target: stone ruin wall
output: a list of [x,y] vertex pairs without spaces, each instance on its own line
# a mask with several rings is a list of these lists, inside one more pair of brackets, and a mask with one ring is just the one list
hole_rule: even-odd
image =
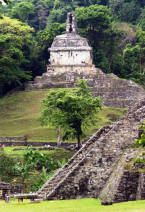
[[[126,148],[130,147],[130,145],[134,143],[134,139],[138,136],[138,127],[145,119],[145,99],[138,106],[129,112],[125,118],[110,126],[110,130],[102,135],[94,144],[94,146],[90,152],[86,157],[86,158],[65,180],[55,191],[53,195],[48,197],[48,199],[70,199],[75,198],[94,197],[98,197],[101,191],[109,178],[121,156]],[[59,182],[59,177],[58,180]]]
[[[133,106],[141,99],[145,98],[145,90],[140,86],[139,86],[135,83],[133,81],[120,79],[116,76],[113,74],[104,74],[101,70],[94,67],[86,66],[79,67],[75,66],[69,67],[64,67],[58,66],[53,68],[53,65],[52,67],[48,67],[48,71],[41,76],[43,77],[36,77],[33,82],[29,82],[26,86],[27,91],[28,90],[48,88],[63,88],[74,87],[78,80],[78,78],[88,80],[88,84],[91,88],[90,89],[92,92],[94,96],[101,96],[103,100],[103,104],[107,106],[116,107],[129,107]],[[70,71],[66,71],[67,68],[71,68],[74,70]]]
[[[85,65],[81,64],[83,65],[70,65],[66,66],[62,65],[51,65],[51,69],[50,71],[50,66],[47,66],[47,68],[48,72],[44,73],[43,76],[45,76],[42,81],[41,79],[42,79],[41,77],[37,77],[38,81],[38,83],[39,83],[39,79],[41,82],[43,82],[39,85],[42,86],[42,83],[44,87],[46,86],[46,88],[51,88],[50,85],[50,81],[51,77],[50,80],[48,76],[51,72],[52,74],[52,83],[51,85],[55,86],[59,85],[58,89],[60,87],[67,87],[67,83],[69,83],[69,81],[68,81],[70,77],[69,74],[69,72],[78,72],[76,71],[81,70],[83,72],[87,73],[89,68],[92,66],[89,65]],[[66,79],[63,77],[65,72],[68,73],[68,76]],[[43,81],[45,81],[46,84],[44,86]],[[59,76],[62,80],[63,78],[63,81],[60,81]],[[74,87],[74,83],[72,83],[73,88]],[[48,80],[44,79],[46,77],[47,79]],[[34,88],[37,89],[38,89],[38,87]],[[49,83],[47,83],[48,81],[49,81]],[[61,75],[62,73],[62,77]],[[65,80],[67,79],[67,81]],[[66,86],[65,84],[66,82]],[[29,87],[28,88],[29,90]]]
[[[54,51],[53,52],[52,50],[50,59],[52,67],[54,65],[60,66],[60,71],[63,71],[63,69],[66,65],[70,66],[74,66],[77,65],[75,66],[82,64],[83,66],[83,63],[90,64],[91,66],[92,62],[90,51],[73,50],[73,49],[71,50],[70,48],[70,51],[63,50],[59,51],[60,50]],[[70,71],[70,70],[71,69],[67,70]]]
[[7,142],[5,143],[9,142],[13,142],[22,141],[22,142],[27,141],[27,138],[25,137],[20,137],[16,136],[12,137],[4,136],[6,137],[2,136],[0,138],[0,143],[3,142],[3,143]]
[[144,149],[138,148],[130,148],[126,150],[125,150],[122,156],[119,160],[114,169],[112,173],[100,194],[99,197],[103,205],[106,205],[118,202],[130,201],[137,200],[145,199],[145,166],[144,164],[134,163],[134,158],[140,158],[140,156],[144,151]]

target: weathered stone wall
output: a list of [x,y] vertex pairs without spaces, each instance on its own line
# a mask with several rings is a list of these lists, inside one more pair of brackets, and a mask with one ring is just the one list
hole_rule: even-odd
[[0,181],[0,199],[5,199],[6,195],[14,194],[17,193],[21,193],[23,189],[23,185],[21,184],[17,184],[15,185],[7,183]]
[[145,200],[145,166],[144,168],[144,172],[140,172],[138,183],[138,188],[136,198],[138,200]]
[[48,71],[41,76],[43,77],[36,77],[33,82],[29,82],[26,86],[26,89],[30,90],[32,89],[53,88],[74,87],[79,78],[88,80],[88,84],[91,88],[91,90],[94,96],[101,96],[103,100],[104,105],[115,107],[131,107],[141,99],[145,98],[145,92],[143,88],[139,86],[135,83],[133,81],[120,79],[116,76],[113,74],[104,74],[101,70],[96,68],[93,66],[83,65],[82,67],[80,66],[48,66]]
[[[57,145],[57,143],[55,142],[39,142],[35,141],[37,142],[25,141],[14,141],[8,140],[10,141],[5,141],[1,142],[0,140],[0,144],[2,145],[9,146],[35,146],[33,147],[40,146],[46,146],[51,145],[49,146],[56,147]],[[76,148],[76,143],[62,143],[61,146],[61,148],[63,148],[67,150],[75,150]]]
[[13,137],[9,137],[5,136],[7,137],[0,137],[0,142],[10,142],[21,141],[25,141],[28,139],[25,137],[16,137],[18,136]]
[[113,202],[117,202],[130,201],[136,200],[137,189],[138,187],[139,172],[132,172],[126,171],[124,172],[119,185],[113,201]]
[[107,128],[100,129],[97,133],[93,135],[77,154],[61,169],[38,191],[38,194],[45,199],[66,199],[88,197],[98,197],[98,196],[106,183],[123,153],[124,149],[130,147],[134,143],[134,139],[138,136],[138,127],[145,119],[145,99],[138,104],[138,105],[131,109],[125,118],[112,125]]
[[[78,72],[76,71],[80,70],[84,72],[87,72],[88,70],[91,66],[92,65],[79,64],[81,65],[51,65],[51,73],[52,73],[54,74],[54,78],[55,81],[56,79],[55,85],[55,87],[57,83],[58,83],[60,87],[64,87],[64,79],[63,76],[64,72]],[[44,78],[50,79],[49,78],[49,76],[50,73],[49,70],[50,68],[50,66],[47,66],[48,71],[49,72],[43,73],[43,81],[45,81]],[[61,83],[60,79],[57,82],[58,76],[57,74],[55,76],[55,74],[56,73],[60,73],[59,74],[59,78],[60,76],[61,78],[63,81],[62,80],[62,85],[59,83]],[[67,81],[69,80],[70,76],[68,75]],[[74,85],[74,83],[72,83],[72,88]],[[37,77],[40,79],[42,79],[41,77]],[[67,85],[65,86],[66,88],[67,86]],[[48,86],[47,84],[46,86]],[[56,72],[54,73],[53,72]],[[62,76],[61,75],[62,73]]]
[[90,51],[88,51],[84,49],[84,51],[82,50],[77,49],[79,50],[77,50],[72,48],[72,49],[67,50],[69,51],[64,50],[63,52],[63,50],[59,51],[59,50],[51,52],[51,54],[50,61],[52,65],[58,65],[56,66],[63,65],[61,66],[69,65],[73,65],[71,66],[78,65],[78,66],[85,63],[93,65],[92,64],[91,54]]
[[145,164],[141,164],[142,168],[137,168],[136,162],[135,164],[134,162],[134,158],[139,158],[139,152],[141,155],[143,151],[144,153],[144,149],[127,149],[129,150],[125,151],[123,155],[114,169],[109,179],[105,185],[99,196],[100,200],[101,200],[102,204],[107,204],[105,205],[112,203],[128,201],[145,199]]
[[[78,33],[77,23],[75,15],[72,13],[68,13],[67,18],[66,30],[66,34],[56,36],[51,46],[51,48],[49,48],[50,54],[50,60],[51,65],[61,66],[72,65],[72,66],[76,65],[80,65],[85,63],[88,64],[92,65],[91,48],[88,44],[87,39],[79,36]],[[71,70],[72,69],[68,70],[71,71]]]

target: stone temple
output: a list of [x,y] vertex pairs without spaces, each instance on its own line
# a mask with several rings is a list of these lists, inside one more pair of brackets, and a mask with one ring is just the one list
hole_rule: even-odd
[[79,78],[86,79],[94,96],[101,96],[105,105],[116,107],[129,107],[133,106],[128,112],[125,117],[115,123],[100,129],[84,142],[80,150],[67,162],[65,166],[57,171],[37,192],[28,194],[20,194],[7,196],[6,201],[13,197],[21,200],[28,199],[39,201],[44,200],[66,199],[87,198],[89,197],[100,198],[102,204],[110,204],[124,201],[145,199],[145,165],[141,166],[133,162],[133,158],[142,157],[142,150],[132,148],[134,141],[138,136],[138,128],[145,120],[145,93],[144,89],[136,84],[132,81],[122,80],[113,74],[105,74],[99,69],[92,64],[91,49],[86,39],[79,36],[77,32],[77,24],[76,19],[73,13],[68,13],[67,19],[66,34],[62,35],[56,37],[50,49],[50,64],[47,68],[47,72],[40,77],[36,77],[33,82],[30,82],[25,88],[30,89],[55,88],[66,87],[73,87]]
[[88,69],[88,67],[91,67],[92,65],[91,47],[89,45],[86,39],[79,36],[78,33],[77,23],[75,15],[72,13],[68,13],[67,17],[66,30],[66,34],[61,35],[57,36],[56,37],[53,42],[51,48],[49,48],[50,54],[50,60],[51,68],[55,70],[56,71],[69,71],[82,70],[84,71]]
[[92,50],[88,43],[87,39],[82,37],[78,35],[77,21],[74,13],[67,13],[66,29],[66,33],[62,35],[56,36],[50,48],[49,47],[50,54],[49,65],[47,65],[47,71],[41,76],[37,76],[34,80],[27,83],[26,88],[28,90],[48,88],[57,88],[74,87],[79,78],[88,80],[88,84],[94,96],[102,96],[103,104],[107,106],[118,107],[128,107],[132,106],[140,100],[140,99],[145,98],[145,92],[143,88],[132,81],[118,78],[115,74],[106,74],[101,70],[93,65],[92,60]]

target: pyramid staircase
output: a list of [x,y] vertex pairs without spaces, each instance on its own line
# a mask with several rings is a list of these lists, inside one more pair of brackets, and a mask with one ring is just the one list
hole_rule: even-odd
[[69,176],[75,169],[77,169],[80,164],[85,160],[87,155],[89,154],[93,147],[93,146],[97,139],[98,139],[106,134],[111,130],[111,126],[106,126],[108,127],[103,127],[100,129],[88,139],[78,152],[68,161],[64,167],[59,169],[44,185],[35,193],[25,194],[18,194],[7,196],[6,201],[9,201],[10,198],[18,198],[19,200],[26,199],[36,200],[37,199],[42,200],[46,200],[51,199],[51,197],[55,192],[58,187],[62,185],[62,184]]
[[59,169],[57,173],[49,180],[43,185],[41,189],[37,191],[38,196],[44,200],[49,199],[51,199],[51,197],[55,192],[55,191],[69,176],[74,170],[78,168],[78,167],[86,158],[86,157],[92,150],[94,143],[99,137],[109,132],[110,131],[110,127],[103,127],[94,134],[75,155],[74,155],[62,169]]
[[136,164],[132,163],[134,158],[136,158],[143,153],[144,153],[144,149],[137,149],[139,148],[134,149],[130,148],[130,149],[125,150],[122,156],[116,165],[106,184],[102,190],[99,195],[99,198],[103,206],[104,205],[110,205],[114,203],[123,202],[128,201],[143,200],[145,199],[145,174],[143,171],[145,166],[142,163],[142,167],[143,168],[137,169]]
[[[138,103],[138,104],[131,108],[125,118],[107,127],[104,127],[100,129],[94,134],[84,143],[82,147],[68,162],[65,166],[57,171],[55,175],[44,184],[36,193],[11,195],[7,197],[6,201],[9,201],[9,198],[27,199],[36,200],[43,200],[54,199],[55,195],[57,196],[57,192],[59,188],[65,184],[69,178],[85,161],[91,152],[95,150],[97,144],[99,151],[103,150],[106,155],[106,157],[111,156],[114,162],[113,161],[114,166],[115,164],[121,156],[123,149],[132,143],[138,131],[138,127],[145,119],[145,98]],[[116,153],[110,152],[115,150]],[[107,174],[108,178],[111,173]],[[107,166],[103,167],[107,169]],[[103,156],[105,160],[105,155]]]
[[114,169],[106,185],[102,191],[101,192],[99,196],[99,198],[101,201],[101,202],[106,204],[107,206],[107,202],[109,204],[113,202],[115,194],[116,194],[118,187],[119,184],[123,175],[124,171],[124,166],[123,164],[125,163],[125,159],[126,159],[124,155],[123,155],[114,168]]

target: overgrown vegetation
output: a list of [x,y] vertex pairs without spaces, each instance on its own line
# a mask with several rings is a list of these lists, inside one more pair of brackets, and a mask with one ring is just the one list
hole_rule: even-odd
[[[144,86],[145,84],[145,74],[144,70],[145,66],[145,30],[144,26],[145,20],[145,2],[138,0],[104,0],[88,0],[84,1],[78,0],[54,0],[56,1],[48,0],[26,0],[22,1],[18,0],[11,0],[8,5],[0,5],[0,13],[4,15],[0,22],[1,37],[0,38],[0,67],[0,80],[1,84],[0,91],[0,96],[31,78],[37,75],[41,75],[44,71],[49,57],[48,49],[56,35],[61,34],[65,32],[66,12],[75,11],[78,20],[79,32],[82,36],[87,37],[93,49],[93,56],[94,64],[102,69],[107,73],[113,73],[122,78],[131,79]],[[23,33],[23,39],[20,39],[22,29],[27,29],[27,32]],[[16,27],[12,27],[15,22]],[[7,19],[9,22],[5,23]]]
[[135,143],[137,147],[145,147],[145,121],[139,128],[139,138],[135,140]]
[[[138,139],[135,139],[135,143],[136,147],[141,147],[143,149],[145,146],[145,122],[138,128],[139,132]],[[141,164],[145,164],[145,152],[143,152],[138,156],[140,157],[134,158],[134,163],[136,164],[137,163]]]
[[24,188],[24,192],[36,191],[37,190],[53,175],[58,168],[62,168],[65,164],[67,161],[67,159],[72,156],[73,152],[69,155],[69,157],[67,155],[67,151],[62,150],[60,156],[59,154],[59,158],[56,158],[55,154],[57,155],[57,151],[55,151],[55,153],[51,153],[49,154],[38,151],[39,150],[33,151],[28,149],[28,150],[23,152],[23,156],[21,157],[20,157],[16,155],[11,156],[13,155],[8,154],[1,150],[0,153],[0,180],[7,182],[15,183],[13,184],[19,183],[23,184]]
[[133,160],[134,164],[140,164],[145,165],[145,153],[144,151],[141,155],[140,154],[138,158],[134,158]]

